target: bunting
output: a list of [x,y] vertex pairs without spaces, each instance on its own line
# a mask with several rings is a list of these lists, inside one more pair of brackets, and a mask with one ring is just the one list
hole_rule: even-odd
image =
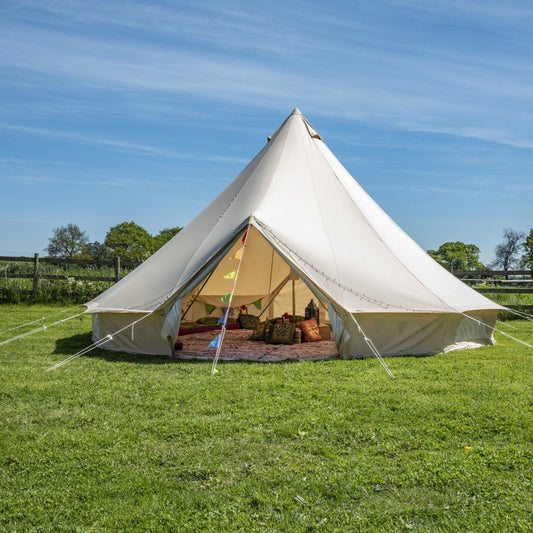
[[206,311],[208,315],[212,315],[211,314],[216,308],[217,307],[211,304],[205,304]]
[[261,309],[262,305],[262,299],[260,299],[254,302],[253,303],[254,306],[259,310]]
[[231,302],[236,286],[238,275],[242,260],[243,252],[246,246],[249,228],[248,226],[242,237],[242,248],[236,252],[234,257],[239,260],[236,270],[225,275],[224,278],[233,280],[233,286],[231,292],[221,298],[221,301],[228,304],[225,314],[218,323],[221,324],[221,333],[207,346],[216,348],[216,353],[213,362],[211,373],[211,377],[215,376],[217,364],[226,330],[227,319],[231,308]]
[[218,324],[219,325],[225,324],[227,322],[227,318],[230,312],[231,308],[227,308],[222,316],[219,321]]
[[221,335],[219,334],[210,342],[207,348],[219,348],[220,344]]

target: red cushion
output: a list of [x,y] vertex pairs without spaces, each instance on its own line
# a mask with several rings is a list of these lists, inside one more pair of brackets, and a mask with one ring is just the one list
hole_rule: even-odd
[[322,340],[320,333],[319,327],[315,317],[311,317],[311,318],[305,321],[298,322],[298,325],[302,331],[302,334],[305,342],[314,342]]

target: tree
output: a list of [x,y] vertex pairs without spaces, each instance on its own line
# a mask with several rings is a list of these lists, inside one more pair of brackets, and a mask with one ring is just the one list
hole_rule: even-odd
[[154,237],[155,249],[157,250],[165,244],[170,240],[178,233],[183,229],[180,227],[176,227],[172,228],[166,228],[160,231],[158,235]]
[[525,250],[525,252],[521,259],[521,263],[524,268],[530,268],[533,272],[533,229],[530,229],[529,233],[526,237],[522,245]]
[[459,241],[443,243],[437,250],[428,250],[427,253],[444,267],[452,271],[461,270],[481,270],[485,268],[479,259],[480,250],[475,244],[466,244]]
[[113,227],[111,227],[106,236],[104,244],[109,250],[111,255],[118,256],[122,259],[127,261],[140,262],[148,258],[153,252],[155,248],[154,238],[143,228],[133,222],[123,222]]
[[518,258],[520,247],[520,241],[524,238],[525,234],[523,232],[515,231],[510,228],[506,228],[503,232],[503,239],[501,243],[496,246],[495,253],[495,259],[491,265],[494,269],[500,267],[505,271],[508,271],[514,266]]
[[83,253],[89,258],[94,260],[98,265],[103,261],[112,259],[110,251],[105,244],[101,243],[97,241],[87,243]]
[[89,240],[88,235],[84,232],[75,224],[68,224],[68,225],[53,229],[53,236],[49,240],[49,244],[46,250],[50,256],[68,259],[73,259],[81,257]]

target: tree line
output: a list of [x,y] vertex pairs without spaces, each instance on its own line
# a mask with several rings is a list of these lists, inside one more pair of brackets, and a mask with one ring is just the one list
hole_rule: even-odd
[[[142,262],[177,234],[182,228],[178,227],[162,229],[157,235],[152,235],[142,227],[132,221],[121,223],[110,228],[103,243],[97,241],[91,242],[88,235],[75,224],[55,228],[46,250],[51,257],[70,259],[91,259],[97,261],[109,260],[117,256],[126,261]],[[528,234],[508,228],[503,231],[502,241],[496,246],[494,260],[486,266],[479,260],[480,248],[473,244],[466,244],[460,241],[442,243],[437,250],[427,250],[428,254],[443,266],[452,271],[463,270],[484,270],[488,268],[499,269],[506,271],[518,268],[533,270],[533,227]]]
[[530,229],[529,234],[509,228],[504,228],[502,241],[495,248],[493,261],[486,266],[479,260],[480,250],[475,244],[466,244],[460,241],[443,243],[437,250],[427,250],[427,253],[442,265],[451,271],[464,270],[484,270],[488,268],[507,271],[517,268],[533,270],[533,229]]
[[152,235],[142,227],[132,221],[124,222],[110,228],[103,243],[96,241],[91,242],[87,233],[81,230],[77,224],[71,224],[53,229],[53,234],[49,239],[49,243],[45,250],[50,256],[65,259],[89,259],[97,262],[109,260],[119,256],[123,261],[142,262],[177,234],[183,228],[179,227],[162,229],[157,235]]

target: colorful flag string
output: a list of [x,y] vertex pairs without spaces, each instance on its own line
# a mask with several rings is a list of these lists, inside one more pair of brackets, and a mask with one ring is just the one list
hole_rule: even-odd
[[[220,354],[221,348],[224,340],[226,329],[227,320],[231,306],[231,302],[236,286],[239,272],[247,241],[249,230],[249,224],[241,240],[243,246],[238,253],[239,257],[237,267],[233,280],[233,286],[231,291],[228,295],[224,296],[221,300],[228,303],[226,311],[223,317],[223,321],[220,335],[218,337],[215,356],[213,362],[211,373],[211,377],[213,377],[217,371],[216,368]],[[237,257],[236,253],[235,257]]]

